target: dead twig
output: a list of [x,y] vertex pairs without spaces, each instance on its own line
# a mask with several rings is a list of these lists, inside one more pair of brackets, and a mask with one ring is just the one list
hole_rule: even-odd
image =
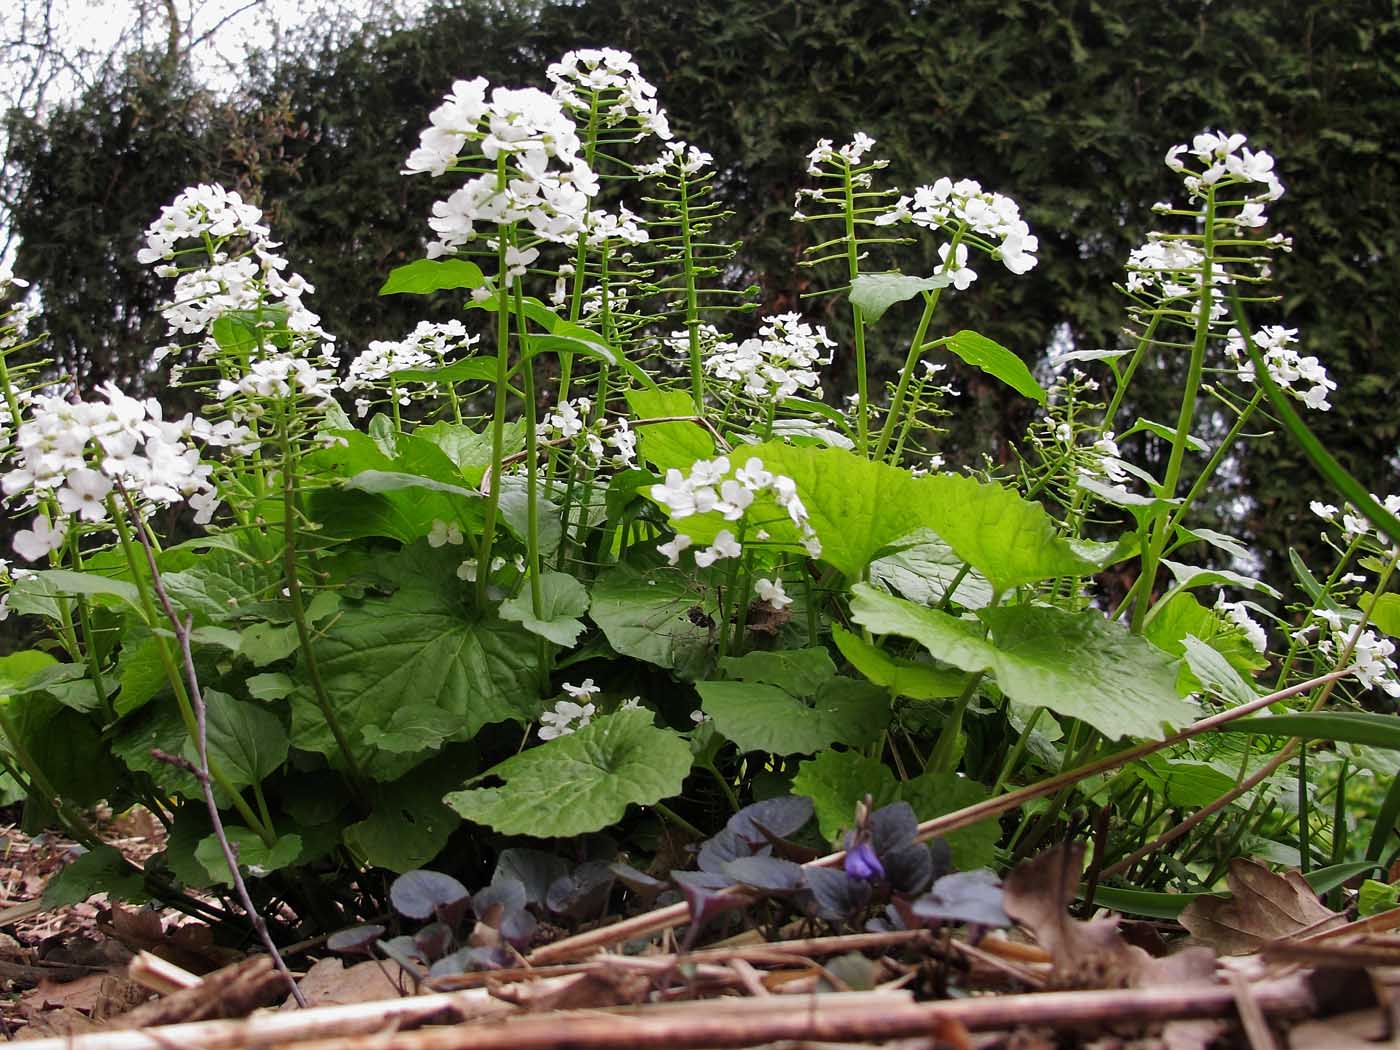
[[[1146,742],[1086,765],[922,823],[918,830],[918,841],[926,841],[992,818],[1093,776],[1101,774],[1216,729],[1222,725],[1290,697],[1347,676],[1355,669],[1348,666],[1198,721],[1160,741]],[[579,958],[595,950],[685,924],[690,917],[688,904],[682,902],[539,947],[528,956],[531,963],[546,963]],[[808,862],[804,867],[833,867],[845,861],[844,850]],[[739,895],[745,892],[741,887],[722,892]]]
[[237,896],[255,931],[298,1006],[305,1009],[307,1002],[274,942],[264,919],[254,904],[239,868],[237,850],[227,836],[214,794],[208,756],[207,710],[191,650],[192,617],[182,619],[175,609],[164,586],[153,549],[143,521],[129,494],[118,486],[134,525],[134,531],[145,553],[154,592],[175,633],[196,724],[196,744],[197,763],[182,762],[199,782],[215,836],[230,872]]

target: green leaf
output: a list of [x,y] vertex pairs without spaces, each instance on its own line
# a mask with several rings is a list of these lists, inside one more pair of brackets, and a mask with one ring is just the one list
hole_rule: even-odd
[[264,621],[252,624],[241,632],[238,653],[257,667],[264,667],[286,658],[298,650],[300,642],[296,624],[275,624]]
[[896,273],[858,274],[851,283],[849,297],[851,304],[861,309],[867,322],[874,324],[881,318],[888,308],[896,303],[906,301],[924,293],[948,286],[951,282],[951,277],[944,275],[923,278]]
[[0,697],[8,696],[13,689],[21,686],[38,672],[57,663],[56,659],[49,653],[39,650],[25,650],[0,656]]
[[108,895],[109,899],[143,903],[151,898],[146,890],[143,875],[127,864],[121,853],[112,846],[101,844],[83,854],[60,870],[46,885],[43,892],[42,903],[45,908],[52,909],[79,904],[99,893]]
[[[226,827],[225,832],[230,844],[236,845],[239,869],[243,874],[259,877],[294,864],[302,853],[303,842],[299,834],[281,835],[270,848],[256,833],[244,827]],[[195,857],[216,884],[233,885],[233,879],[217,837],[211,835],[199,841],[195,849]]]
[[1034,378],[1022,360],[1015,354],[995,341],[970,330],[962,330],[945,340],[942,345],[967,363],[1000,380],[1020,393],[1042,405],[1046,403],[1046,392]]
[[369,725],[364,728],[361,735],[366,744],[381,750],[403,755],[438,750],[458,732],[459,718],[431,704],[410,703],[394,710],[386,726]]
[[703,622],[718,613],[712,597],[687,574],[671,568],[658,568],[644,574],[625,563],[602,573],[593,585],[589,615],[618,653],[677,671],[683,677],[694,678],[704,665],[705,656],[712,643],[712,629]]
[[838,625],[832,625],[832,636],[838,648],[855,669],[871,681],[888,689],[892,695],[924,700],[959,696],[967,680],[965,673],[892,657],[878,647],[843,629]]
[[[1251,339],[1245,338],[1245,347],[1255,370],[1256,379],[1268,398],[1277,416],[1291,436],[1317,470],[1335,490],[1358,509],[1374,527],[1384,532],[1393,541],[1400,541],[1400,519],[1380,504],[1358,480],[1346,470],[1316,437],[1302,420],[1288,395],[1281,391],[1269,371],[1262,355]],[[1244,315],[1238,292],[1231,292],[1231,299],[1237,316]]]
[[[434,382],[451,383],[466,381],[476,381],[494,384],[497,380],[498,362],[494,355],[462,359],[434,368],[403,369],[393,372],[394,381]],[[415,431],[416,436],[421,435],[421,431]]]
[[162,574],[162,583],[173,601],[201,621],[218,623],[257,613],[270,605],[277,597],[283,584],[283,576],[280,566],[225,549],[216,549],[202,555],[187,569]]
[[809,702],[775,686],[744,682],[713,681],[696,683],[704,712],[713,717],[717,729],[743,752],[762,751],[780,755],[815,753],[835,743],[863,746],[873,743],[890,719],[890,700],[884,689],[852,679],[835,679],[826,682]]
[[252,354],[269,345],[285,349],[291,336],[288,327],[289,311],[286,307],[262,306],[255,310],[228,310],[215,320],[210,330],[215,341],[224,352],[242,357]]
[[[415,430],[414,436],[431,443],[445,453],[471,485],[480,485],[485,472],[492,462],[492,436],[489,430],[478,432],[463,424],[441,421]],[[525,445],[524,424],[517,421],[506,425],[503,434],[503,455],[507,456],[523,451]]]
[[117,669],[120,687],[114,706],[117,716],[125,716],[145,705],[169,684],[155,637],[148,634],[143,638],[137,638],[130,630],[124,642]]
[[[1370,619],[1377,629],[1390,636],[1400,638],[1400,594],[1386,593],[1376,598],[1370,610]],[[1363,598],[1359,604],[1364,610],[1367,598]]]
[[546,571],[540,574],[541,605],[539,617],[534,615],[532,591],[528,576],[523,580],[519,594],[500,603],[499,612],[502,619],[518,622],[528,630],[564,647],[572,646],[586,627],[579,618],[587,612],[589,603],[587,589],[570,574]]
[[819,647],[801,649],[751,652],[740,657],[726,657],[719,662],[720,669],[727,677],[754,683],[776,686],[797,697],[812,697],[825,684],[836,677],[837,669],[826,649]]
[[1230,663],[1228,659],[1217,649],[1192,635],[1188,635],[1184,640],[1185,661],[1196,681],[1201,688],[1235,705],[1250,702],[1258,698],[1258,694]]
[[[709,431],[694,422],[680,420],[673,422],[654,424],[636,428],[641,457],[662,473],[673,468],[688,472],[696,461],[715,458],[716,452],[714,440]],[[635,420],[693,416],[697,412],[691,394],[676,390],[641,390],[633,388],[626,391],[625,396]]]
[[999,485],[950,474],[916,479],[900,468],[868,460],[844,449],[801,448],[771,443],[744,449],[742,455],[759,457],[770,471],[792,477],[822,546],[822,559],[850,578],[858,578],[875,556],[920,527],[930,529],[963,561],[970,563],[994,588],[1001,591],[1061,575],[1084,575],[1097,571],[1100,562],[1077,552],[1042,508]]
[[[1119,440],[1140,432],[1148,432],[1170,445],[1175,443],[1177,434],[1176,428],[1140,417],[1133,426],[1119,435]],[[1208,451],[1208,447],[1203,440],[1187,434],[1186,441],[1186,447],[1194,452],[1201,453]]]
[[[400,586],[388,597],[367,595],[362,602],[346,602],[339,616],[324,628],[314,647],[330,707],[369,775],[380,779],[395,780],[423,757],[379,751],[364,743],[362,733],[370,725],[389,730],[394,712],[406,698],[440,708],[460,721],[455,739],[471,739],[483,725],[510,719],[531,720],[538,712],[535,637],[518,626],[469,607],[469,590],[454,576],[459,554],[419,544],[380,564],[379,570]],[[296,747],[325,754],[337,765],[339,751],[323,714],[304,687],[293,698],[292,742]],[[305,682],[304,665],[298,677]]]
[[394,783],[375,785],[370,816],[345,828],[343,835],[345,844],[368,863],[400,874],[422,867],[437,858],[462,819],[442,801],[444,794],[461,783],[463,773],[459,761],[444,754]]
[[[220,691],[205,689],[207,740],[211,763],[219,765],[235,788],[258,784],[277,771],[288,758],[289,742],[285,727],[271,711],[248,702],[240,701]],[[194,746],[191,740],[186,746],[186,757],[194,758]]]
[[1212,586],[1231,586],[1258,591],[1278,600],[1281,596],[1277,590],[1264,582],[1249,576],[1226,569],[1211,569],[1182,564],[1165,558],[1160,561],[1172,573],[1177,587],[1184,590]]
[[140,593],[136,585],[128,581],[112,579],[92,573],[58,569],[33,572],[34,577],[51,588],[53,593],[115,599],[126,604],[144,621],[145,613],[140,600]]
[[379,290],[378,295],[401,294],[428,294],[440,290],[479,288],[484,282],[484,276],[479,266],[469,261],[460,259],[430,260],[424,259],[394,268]]
[[[934,818],[986,799],[986,790],[973,781],[953,775],[928,774],[909,781],[898,781],[884,764],[853,751],[826,751],[801,764],[792,784],[793,793],[812,799],[823,838],[839,846],[843,830],[852,827],[856,803],[869,794],[876,809],[900,801],[909,802],[920,822]],[[996,819],[990,818],[946,835],[957,868],[966,870],[991,864],[1001,832]]]
[[376,494],[419,488],[460,497],[469,501],[479,502],[483,499],[480,493],[462,486],[408,473],[373,470],[363,471],[344,481],[343,486],[348,489]]
[[1215,732],[1252,734],[1279,737],[1297,737],[1360,744],[1400,751],[1400,720],[1394,716],[1351,711],[1341,712],[1318,711],[1241,719],[1219,727]]
[[1114,739],[1124,736],[1163,739],[1163,725],[1176,726],[1193,718],[1196,709],[1176,695],[1174,662],[1161,651],[1090,609],[1076,614],[1032,605],[984,609],[977,615],[990,629],[990,638],[982,638],[968,623],[880,592],[862,583],[853,587],[852,618],[876,634],[892,633],[921,642],[935,658],[969,672],[988,671],[995,675],[998,685],[1013,702],[1029,707],[1044,706],[1058,714],[1079,718]]
[[1359,915],[1365,918],[1400,906],[1400,885],[1390,885],[1367,878],[1359,888],[1357,901]]
[[993,596],[992,588],[981,574],[971,569],[933,530],[924,528],[901,537],[891,545],[894,549],[872,561],[869,566],[870,580],[921,605],[937,605],[949,597],[948,590],[957,582],[950,598],[965,609],[978,609],[990,604]]
[[246,687],[250,696],[255,699],[267,701],[285,699],[291,695],[295,688],[295,684],[289,676],[283,673],[271,672],[251,676],[246,681]]
[[449,794],[444,801],[462,816],[506,834],[523,834],[535,837],[570,837],[617,825],[629,805],[649,805],[679,793],[692,762],[689,744],[675,732],[654,727],[650,711],[626,710],[594,719],[588,726],[507,759],[484,775],[504,781],[501,787],[471,789],[481,777],[468,782],[468,789]]
[[24,683],[9,687],[9,694],[14,697],[23,697],[42,693],[68,708],[81,713],[88,713],[99,709],[102,705],[102,699],[88,676],[88,670],[85,664],[55,664],[40,668]]

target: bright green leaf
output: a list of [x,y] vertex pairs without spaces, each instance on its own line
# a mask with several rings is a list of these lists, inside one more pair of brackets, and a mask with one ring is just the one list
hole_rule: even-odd
[[699,673],[712,640],[712,628],[705,626],[704,619],[718,614],[712,597],[685,572],[660,568],[644,573],[624,564],[603,572],[593,585],[589,617],[601,628],[608,641],[618,653],[678,671],[684,677],[693,677]]
[[572,646],[586,627],[580,619],[587,612],[589,603],[587,591],[582,583],[570,574],[545,571],[540,576],[541,605],[539,616],[535,615],[531,584],[528,577],[523,580],[520,591],[513,597],[502,602],[498,609],[502,619],[518,622],[528,630],[564,647]]
[[479,266],[469,261],[460,259],[429,260],[423,259],[395,268],[378,291],[378,295],[401,294],[428,294],[440,290],[479,288],[484,282],[484,276]]
[[124,861],[122,854],[112,846],[101,844],[69,863],[50,879],[43,891],[42,902],[45,908],[52,909],[78,904],[99,893],[108,895],[109,899],[143,903],[151,898],[145,888],[143,876]]
[[993,340],[969,330],[963,330],[943,341],[943,346],[967,363],[1000,380],[1020,393],[1044,406],[1047,397],[1046,392],[1034,378],[1025,364],[1017,355]]
[[[686,420],[654,424],[637,428],[640,455],[661,473],[673,468],[688,473],[695,461],[715,458],[716,450],[712,435],[697,423]],[[641,390],[633,388],[624,393],[635,420],[695,416],[695,404],[690,394],[675,390]]]
[[484,776],[505,781],[499,788],[470,788],[479,779],[468,782],[468,789],[449,794],[444,801],[465,818],[507,834],[522,834],[537,837],[570,837],[617,825],[629,805],[649,805],[679,793],[692,762],[689,744],[676,733],[654,727],[649,710],[624,710],[597,718],[573,734],[562,736],[501,762]]
[[1162,739],[1164,725],[1179,725],[1191,719],[1196,710],[1176,695],[1174,662],[1161,651],[1090,609],[1076,614],[1038,606],[1001,607],[980,611],[979,616],[990,629],[990,638],[981,638],[967,623],[880,592],[862,583],[853,588],[852,617],[877,635],[890,633],[920,641],[936,659],[968,671],[990,671],[1011,701],[1030,707],[1043,706],[1059,714],[1080,718],[1113,739],[1125,736]]
[[831,633],[838,648],[855,669],[871,681],[888,689],[892,695],[921,700],[945,698],[959,695],[967,680],[965,673],[892,657],[878,647],[834,624]]
[[[236,845],[239,868],[244,874],[259,877],[294,864],[302,853],[303,843],[300,834],[281,835],[270,848],[257,834],[247,828],[235,826],[224,828],[229,842]],[[221,846],[216,836],[211,835],[199,841],[195,849],[195,857],[216,884],[232,885],[233,880]]]
[[928,278],[923,278],[896,273],[858,274],[852,282],[849,295],[850,302],[861,309],[867,322],[873,324],[879,320],[891,305],[911,299],[924,293],[948,286],[951,282],[951,276],[938,275]]
[[836,743],[862,747],[872,742],[890,721],[890,699],[883,689],[861,681],[836,678],[823,684],[809,702],[776,686],[747,682],[713,681],[696,683],[705,713],[713,717],[717,729],[743,752],[760,751],[781,755],[815,753]]

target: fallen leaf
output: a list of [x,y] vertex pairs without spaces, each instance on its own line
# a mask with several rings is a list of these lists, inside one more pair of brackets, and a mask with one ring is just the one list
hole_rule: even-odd
[[1345,924],[1345,917],[1327,908],[1297,870],[1279,876],[1260,863],[1242,857],[1230,861],[1227,880],[1232,897],[1203,897],[1192,901],[1181,914],[1180,923],[1197,939],[1224,954],[1237,955],[1252,953],[1266,943],[1296,935],[1303,931],[1314,933]]
[[[318,1006],[379,1001],[399,998],[402,994],[397,986],[385,973],[385,968],[373,960],[359,963],[347,969],[339,959],[327,958],[317,961],[299,982],[299,986],[309,1006]],[[295,1005],[289,997],[284,1006]]]
[[1066,910],[1077,894],[1085,849],[1081,842],[1054,847],[1017,866],[1004,880],[1002,905],[1007,915],[1028,929],[1054,960],[1053,983],[1058,987],[1093,988],[1144,987],[1212,981],[1215,968],[1215,954],[1206,948],[1192,948],[1158,959],[1124,940],[1115,917],[1098,917],[1085,921],[1074,919]]

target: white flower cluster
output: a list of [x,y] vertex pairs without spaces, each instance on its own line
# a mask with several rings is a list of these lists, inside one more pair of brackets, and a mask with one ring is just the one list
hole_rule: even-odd
[[[1318,649],[1328,657],[1343,651],[1355,635],[1355,645],[1350,658],[1355,667],[1354,676],[1364,688],[1379,688],[1391,697],[1400,697],[1400,681],[1396,678],[1397,667],[1393,657],[1397,647],[1392,641],[1368,629],[1356,635],[1356,628],[1345,625],[1337,611],[1326,609],[1313,609],[1313,616],[1325,622],[1330,630],[1330,636],[1318,642]],[[1306,625],[1299,635],[1309,633],[1315,625]]]
[[53,499],[63,516],[52,522],[45,514],[36,519],[32,528],[15,533],[15,551],[33,561],[62,546],[67,532],[67,517],[75,515],[90,523],[108,519],[107,499],[118,485],[148,504],[170,505],[187,498],[201,524],[210,520],[219,500],[210,479],[212,469],[189,442],[194,438],[209,446],[228,446],[241,453],[250,450],[248,430],[229,421],[213,424],[189,414],[179,421],[164,421],[160,404],[153,399],[142,401],[127,396],[110,383],[98,389],[104,400],[70,402],[55,396],[36,395],[15,436],[16,464],[0,480],[5,496],[26,495],[24,506]]
[[546,712],[540,716],[539,738],[546,741],[571,734],[589,725],[597,707],[591,700],[600,690],[590,677],[577,686],[565,683],[562,688],[574,699],[557,701],[552,711]]
[[552,95],[567,108],[586,119],[590,112],[596,112],[603,126],[609,129],[631,124],[637,128],[633,142],[651,136],[666,140],[672,138],[667,117],[655,99],[656,88],[643,78],[629,52],[605,48],[568,51],[560,60],[547,68],[546,75],[555,86]]
[[[569,401],[562,402],[537,425],[537,434],[541,440],[571,440],[583,434],[585,450],[595,466],[607,459],[609,464],[620,469],[629,469],[636,465],[636,435],[625,418],[610,427],[598,426],[590,427],[587,418],[593,407],[592,400],[584,396]],[[606,453],[609,446],[613,450],[610,456]]]
[[[824,166],[832,166],[856,168],[860,166],[866,154],[874,147],[876,140],[862,132],[856,132],[851,142],[838,148],[833,147],[832,139],[820,139],[814,149],[810,151],[807,157],[807,173],[814,175],[822,175]],[[872,163],[876,167],[884,167],[889,164],[887,160],[878,160]]]
[[[233,311],[285,310],[286,328],[313,341],[334,341],[320,326],[320,319],[301,300],[315,289],[298,274],[284,274],[288,261],[273,250],[280,246],[274,242],[258,208],[244,202],[238,194],[217,185],[202,184],[184,189],[146,230],[146,246],[138,251],[138,262],[155,265],[159,276],[177,278],[173,299],[161,309],[171,334],[199,335],[207,332],[216,319]],[[182,254],[201,254],[206,263],[186,271],[172,261]],[[247,238],[247,245],[239,252],[229,250],[232,238]],[[157,362],[180,347],[173,343],[156,351]],[[206,358],[218,349],[208,341],[200,355]],[[191,247],[179,248],[180,241],[193,240]],[[268,328],[275,322],[269,315]]]
[[1216,612],[1224,616],[1242,632],[1245,638],[1259,654],[1267,651],[1267,634],[1265,628],[1251,617],[1247,604],[1240,602],[1231,602],[1226,600],[1223,592],[1219,592],[1214,608]]
[[961,276],[967,265],[965,248],[970,242],[1000,261],[1011,273],[1021,275],[1031,270],[1037,262],[1038,239],[1022,219],[1017,202],[1004,195],[983,190],[979,182],[969,179],[955,182],[945,176],[933,184],[918,187],[912,196],[901,196],[891,209],[876,217],[875,224],[886,225],[907,222],[930,229],[954,232],[965,230],[967,235],[949,261],[948,245],[941,246],[940,253],[944,261],[941,273],[951,276],[955,287],[962,290],[975,278],[975,274]]
[[[1253,345],[1263,354],[1271,377],[1278,385],[1310,408],[1325,411],[1330,409],[1329,392],[1336,389],[1336,383],[1330,379],[1324,366],[1313,356],[1301,356],[1294,347],[1297,342],[1297,330],[1271,324],[1252,334]],[[1245,357],[1245,341],[1237,328],[1230,328],[1225,347],[1226,353],[1238,367],[1238,374],[1243,381],[1253,384],[1255,377],[1254,363]]]
[[[787,313],[768,318],[760,328],[759,336],[737,344],[719,344],[706,357],[703,368],[718,379],[740,384],[745,393],[756,398],[786,399],[805,389],[821,397],[820,378],[814,366],[829,364],[831,360],[830,350],[836,345],[827,335],[824,327],[803,322],[797,313]],[[687,333],[673,333],[672,339],[683,338]]]
[[[597,176],[578,155],[580,144],[576,127],[557,99],[535,88],[494,88],[487,99],[488,83],[482,78],[456,82],[443,104],[430,114],[430,127],[421,133],[420,146],[409,155],[404,174],[428,172],[437,177],[457,163],[469,143],[492,164],[504,156],[507,162],[504,181],[494,171],[479,174],[442,201],[434,203],[429,225],[440,238],[428,245],[428,257],[437,258],[479,237],[478,225],[503,226],[526,222],[540,240],[571,243],[584,228],[590,198],[598,192]],[[534,249],[517,249],[521,257],[507,262],[514,273],[534,259],[524,255]]]
[[759,599],[767,604],[776,611],[780,611],[791,605],[793,600],[786,594],[781,578],[768,579],[759,577],[754,584],[755,592]]
[[585,234],[587,246],[596,248],[612,242],[635,246],[649,242],[650,233],[641,226],[639,217],[624,206],[620,205],[618,213],[596,210],[588,212],[585,221]]
[[[1166,167],[1183,175],[1186,188],[1193,198],[1203,196],[1203,189],[1208,186],[1252,183],[1263,184],[1264,192],[1245,201],[1241,214],[1233,220],[1245,227],[1256,227],[1264,224],[1263,202],[1276,200],[1284,195],[1284,187],[1274,172],[1274,158],[1266,151],[1254,151],[1245,146],[1246,136],[1238,133],[1228,134],[1207,130],[1195,136],[1190,145],[1178,144],[1171,147],[1165,157]],[[1189,171],[1183,158],[1193,157],[1199,164],[1199,171]]]
[[[469,334],[461,321],[454,319],[446,323],[419,322],[412,333],[400,341],[380,340],[370,342],[367,350],[353,358],[348,367],[348,375],[340,386],[347,392],[376,388],[395,373],[411,369],[441,366],[448,354],[461,353],[464,357],[480,342],[480,336]],[[360,398],[355,403],[361,417],[366,414],[370,406],[370,400]],[[409,394],[401,388],[398,401],[405,406],[409,403]]]
[[714,163],[712,155],[680,139],[668,144],[657,159],[652,163],[637,166],[635,170],[641,175],[651,177],[658,177],[673,173],[689,177],[697,174]]
[[[663,484],[652,485],[651,497],[666,507],[672,520],[713,512],[719,513],[726,521],[737,522],[745,516],[758,494],[767,493],[802,532],[804,547],[813,558],[820,555],[822,546],[810,526],[808,513],[796,491],[796,483],[790,478],[767,471],[759,457],[749,457],[743,466],[732,470],[729,458],[722,456],[712,460],[695,461],[688,476],[675,468],[668,470]],[[716,536],[711,546],[695,552],[695,563],[704,569],[718,560],[739,557],[743,549],[730,529],[723,529]],[[678,532],[673,540],[658,546],[658,551],[666,556],[670,564],[678,565],[680,553],[692,546],[691,537]],[[767,539],[767,532],[760,527],[754,538]]]
[[258,402],[275,399],[280,400],[296,395],[324,403],[333,401],[337,385],[335,373],[327,368],[319,367],[308,359],[287,354],[279,354],[252,363],[246,373],[236,380],[221,379],[217,386],[217,395],[223,402],[240,395],[247,401],[229,406],[230,415],[235,419],[246,420],[264,415],[265,407]]
[[[1194,245],[1185,241],[1164,239],[1157,235],[1151,240],[1130,252],[1127,267],[1128,275],[1125,286],[1130,294],[1147,296],[1164,304],[1176,301],[1194,301],[1201,286],[1201,275],[1204,253]],[[1232,283],[1231,275],[1216,265],[1212,270],[1212,287],[1223,288]],[[1211,320],[1220,320],[1228,311],[1224,296],[1215,296],[1212,301]]]
[[[1344,509],[1317,501],[1310,501],[1311,511],[1325,521],[1341,525],[1345,541],[1349,544],[1361,536],[1374,540],[1379,550],[1392,553],[1396,541],[1389,538],[1381,530],[1372,528],[1368,519],[1350,504],[1346,504]],[[1400,495],[1388,495],[1382,498],[1373,493],[1372,498],[1377,500],[1385,509],[1393,514],[1400,515]]]

